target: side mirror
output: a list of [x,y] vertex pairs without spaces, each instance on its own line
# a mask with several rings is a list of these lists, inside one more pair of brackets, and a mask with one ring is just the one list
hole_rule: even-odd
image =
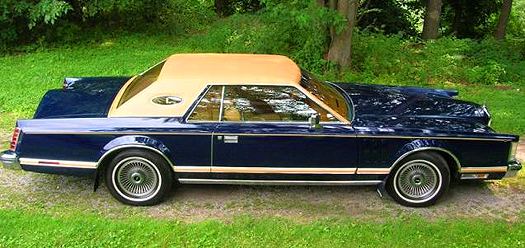
[[317,114],[313,114],[309,117],[308,121],[309,119],[310,130],[318,130],[322,129],[322,125],[320,123],[320,116]]

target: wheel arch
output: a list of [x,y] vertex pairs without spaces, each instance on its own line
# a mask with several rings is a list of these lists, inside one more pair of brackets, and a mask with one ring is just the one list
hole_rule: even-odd
[[399,165],[399,163],[409,156],[414,154],[432,151],[437,153],[441,155],[445,160],[450,170],[451,175],[457,175],[461,170],[461,165],[460,161],[456,155],[449,150],[441,147],[427,146],[429,147],[421,147],[413,149],[404,153],[395,160],[390,167],[390,171],[393,171],[394,168]]
[[95,179],[95,183],[94,190],[98,187],[100,175],[102,174],[109,163],[116,155],[126,150],[135,149],[142,149],[146,150],[151,151],[161,156],[168,164],[171,168],[171,171],[173,174],[174,164],[169,155],[169,149],[161,142],[155,139],[145,136],[121,136],[107,143],[104,147],[100,152],[100,156],[98,160],[96,166]]

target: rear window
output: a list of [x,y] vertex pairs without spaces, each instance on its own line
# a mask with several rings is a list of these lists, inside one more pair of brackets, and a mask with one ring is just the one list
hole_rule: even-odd
[[123,94],[119,103],[117,107],[119,107],[133,97],[155,82],[157,80],[165,62],[165,60],[146,71],[140,74],[129,84],[127,88]]

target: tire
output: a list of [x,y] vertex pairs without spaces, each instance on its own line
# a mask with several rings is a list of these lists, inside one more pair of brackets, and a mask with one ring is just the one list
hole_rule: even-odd
[[402,205],[412,207],[424,207],[432,205],[445,194],[449,187],[450,183],[450,170],[445,160],[438,153],[432,152],[422,152],[410,156],[400,162],[389,176],[386,187],[388,192],[393,199]]
[[171,169],[165,159],[155,153],[146,150],[136,149],[132,149],[119,153],[110,163],[106,171],[106,184],[112,196],[124,204],[140,206],[154,205],[160,203],[172,188],[173,182],[173,177]]

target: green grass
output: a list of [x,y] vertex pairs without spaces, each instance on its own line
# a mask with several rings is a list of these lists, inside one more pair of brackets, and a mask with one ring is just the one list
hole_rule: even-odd
[[[42,50],[27,54],[22,54],[0,57],[0,83],[3,87],[0,93],[0,131],[9,132],[13,129],[15,120],[19,118],[31,118],[42,96],[47,90],[61,87],[62,81],[66,77],[129,75],[134,75],[172,54],[186,52],[221,52],[222,48],[210,45],[206,35],[191,36],[186,38],[176,38],[169,36],[134,35],[83,44],[72,47],[67,46]],[[328,79],[336,79],[341,78],[349,80],[364,79],[371,83],[380,83],[406,85],[415,85],[442,88],[454,88],[459,90],[461,99],[469,100],[488,105],[494,117],[493,126],[497,131],[510,133],[525,134],[525,117],[522,112],[525,107],[525,87],[521,90],[519,84],[508,90],[502,90],[490,85],[466,85],[447,81],[445,75],[442,80],[434,78],[432,84],[419,82],[409,77],[404,81],[388,71],[383,73],[373,73],[373,71],[350,72],[350,77],[344,75],[336,76],[331,73],[319,76]],[[243,52],[243,50],[235,50],[232,52]],[[424,71],[416,73],[428,73]]]
[[388,220],[382,223],[367,223],[349,219],[341,220],[328,219],[311,223],[301,223],[279,218],[255,218],[247,216],[238,217],[227,223],[213,220],[196,223],[185,223],[175,220],[142,219],[134,217],[122,219],[103,218],[96,215],[90,215],[74,212],[60,217],[56,217],[17,210],[0,210],[0,247],[165,247],[521,247],[525,246],[525,226],[524,222],[508,223],[501,221],[444,219],[431,222],[417,217],[395,220]]

